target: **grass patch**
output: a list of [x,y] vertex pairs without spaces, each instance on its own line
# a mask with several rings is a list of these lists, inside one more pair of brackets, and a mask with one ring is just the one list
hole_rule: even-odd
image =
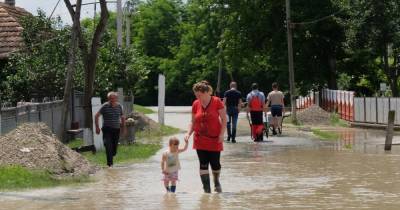
[[134,111],[135,111],[145,114],[149,114],[156,113],[156,112],[150,109],[140,105],[134,104],[133,107]]
[[348,123],[345,121],[341,119],[340,118],[338,114],[336,113],[332,113],[330,116],[330,124],[333,126],[348,127],[349,127]]
[[339,139],[339,135],[338,134],[334,132],[324,131],[317,129],[311,129],[312,133],[318,136],[322,139],[327,140],[335,140]]
[[296,126],[299,126],[304,125],[298,120],[294,121],[292,117],[293,116],[291,116],[283,118],[283,121],[281,122],[288,124],[292,124]]
[[49,172],[45,171],[28,169],[24,167],[20,166],[0,166],[0,190],[12,190],[30,188],[38,188],[53,187],[63,185],[70,185],[87,182],[90,180],[89,177],[81,177],[61,179],[57,179],[52,176]]
[[[114,163],[120,163],[133,162],[146,159],[150,157],[156,153],[161,148],[161,144],[150,144],[134,143],[136,144],[124,145],[118,145],[117,154],[114,158]],[[102,165],[106,165],[106,154],[104,149],[103,151],[99,151],[94,154],[91,152],[87,152],[81,153],[84,157],[88,159],[92,163]],[[76,139],[67,144],[70,148],[82,146],[83,144],[82,139]]]
[[[141,139],[152,139],[152,141],[147,141],[151,143],[137,143],[128,145],[118,145],[117,151],[117,155],[113,159],[114,163],[124,163],[140,161],[148,158],[152,156],[162,147],[160,143],[161,141],[161,137],[167,135],[172,135],[178,133],[180,129],[169,126],[161,126],[159,130],[149,130],[141,131],[136,133],[136,141],[141,142]],[[102,165],[106,165],[106,155],[104,149],[103,151],[99,151],[94,154],[91,152],[87,152],[81,153],[84,157],[88,159],[92,163]],[[82,146],[83,144],[83,139],[75,139],[67,144],[70,148]]]

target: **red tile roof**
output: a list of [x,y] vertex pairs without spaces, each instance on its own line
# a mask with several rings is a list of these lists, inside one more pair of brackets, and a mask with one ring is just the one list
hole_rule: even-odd
[[0,59],[8,58],[9,54],[14,51],[18,50],[19,48],[23,46],[23,39],[21,35],[23,30],[23,29],[20,23],[20,19],[24,16],[31,15],[30,13],[23,9],[18,7],[13,7],[8,5],[4,3],[0,3]]

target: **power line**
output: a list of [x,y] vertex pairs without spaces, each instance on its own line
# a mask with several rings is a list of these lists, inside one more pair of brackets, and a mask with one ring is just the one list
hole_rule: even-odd
[[59,1],[57,3],[52,11],[51,15],[47,18],[50,19],[51,19],[51,18],[59,4],[61,0],[57,0]]
[[346,9],[344,8],[340,10],[327,16],[322,17],[318,19],[310,21],[299,22],[295,23],[297,22],[293,22],[290,24],[294,26],[297,25],[308,25],[320,22],[332,17],[333,17],[338,14],[344,11]]

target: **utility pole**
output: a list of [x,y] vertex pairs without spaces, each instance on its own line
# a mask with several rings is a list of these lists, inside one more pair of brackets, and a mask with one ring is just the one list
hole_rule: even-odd
[[131,40],[130,42],[130,16],[131,18],[130,14],[130,10],[129,5],[128,5],[126,17],[126,48],[129,48]]
[[220,91],[222,72],[223,61],[222,54],[222,46],[218,46],[220,47],[219,52],[219,63],[218,76],[217,80],[216,95],[218,97],[220,97],[221,93]]
[[117,41],[118,47],[122,47],[122,41],[123,43],[122,36],[122,0],[117,0]]
[[288,52],[289,73],[290,96],[292,122],[297,123],[296,109],[295,90],[294,74],[293,57],[292,35],[292,27],[290,13],[290,0],[286,0],[286,12],[287,32]]
[[125,16],[126,32],[126,48],[129,48],[131,41],[131,36],[130,38],[131,30],[131,25],[130,23],[132,15],[135,11],[136,1],[128,1],[130,0],[126,1],[124,9]]

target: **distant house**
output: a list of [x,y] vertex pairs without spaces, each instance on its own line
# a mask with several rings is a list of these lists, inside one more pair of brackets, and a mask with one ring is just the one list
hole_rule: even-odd
[[11,53],[19,49],[23,46],[23,42],[22,33],[23,29],[20,23],[22,17],[26,16],[31,14],[24,9],[23,8],[15,7],[15,1],[8,1],[6,0],[5,3],[0,3],[0,60],[5,60],[9,57]]

